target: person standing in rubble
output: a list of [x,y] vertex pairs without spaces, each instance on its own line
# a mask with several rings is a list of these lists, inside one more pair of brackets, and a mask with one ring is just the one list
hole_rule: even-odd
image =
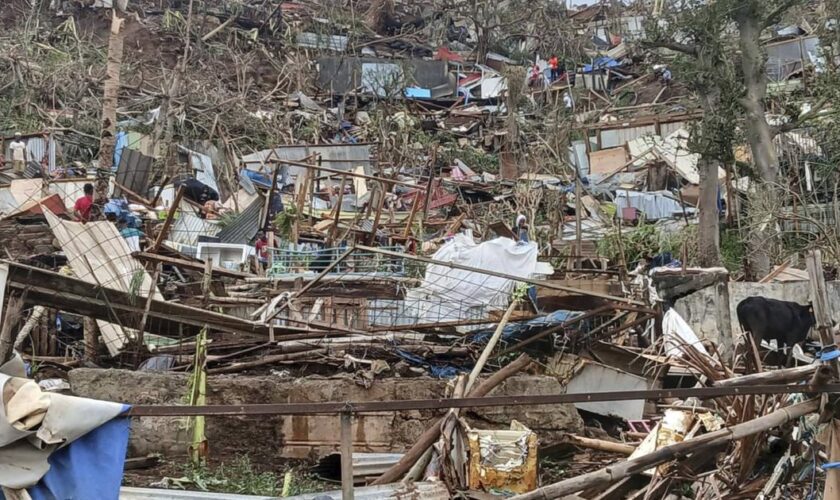
[[515,228],[515,235],[517,239],[520,244],[524,244],[529,242],[529,237],[528,232],[529,228],[527,223],[527,219],[525,215],[519,214],[516,219]]
[[671,83],[672,79],[672,74],[670,70],[667,66],[661,68],[660,76],[660,80],[663,86],[669,87]]
[[265,267],[268,265],[268,242],[267,237],[264,231],[259,231],[254,245],[259,263]]
[[560,66],[559,61],[556,55],[552,55],[548,62],[550,69],[550,74],[551,72],[550,78],[552,83],[560,78]]
[[23,141],[20,133],[16,133],[15,136],[14,141],[10,143],[10,150],[12,158],[13,171],[23,175],[29,154],[26,147],[26,143]]
[[94,186],[90,183],[86,183],[83,187],[84,195],[78,199],[76,201],[74,205],[74,213],[76,220],[85,223],[91,220],[91,214],[94,203]]

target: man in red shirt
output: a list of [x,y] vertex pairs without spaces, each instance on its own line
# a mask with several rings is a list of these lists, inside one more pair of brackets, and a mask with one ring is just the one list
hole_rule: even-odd
[[77,220],[84,223],[88,222],[90,220],[91,210],[93,206],[93,201],[94,187],[91,183],[86,183],[83,188],[84,192],[84,196],[80,198],[75,202],[74,209],[74,214]]
[[552,83],[559,78],[559,61],[556,55],[552,55],[548,62],[550,69],[550,74],[551,72],[550,78]]

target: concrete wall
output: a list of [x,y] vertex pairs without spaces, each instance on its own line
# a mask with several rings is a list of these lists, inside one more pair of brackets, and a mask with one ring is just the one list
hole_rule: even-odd
[[[808,281],[779,283],[728,282],[731,329],[734,340],[741,334],[736,312],[736,307],[743,299],[753,296],[758,296],[807,304],[810,299],[810,290]],[[715,287],[707,287],[693,294],[675,301],[675,310],[683,317],[699,336],[721,343],[719,338],[721,329],[717,312],[717,306],[721,298]],[[840,323],[840,281],[827,282],[828,299],[834,321]]]
[[[378,401],[439,398],[445,394],[446,381],[428,378],[393,378],[376,380],[368,390],[357,384],[352,376],[324,378],[318,377],[296,378],[275,377],[215,376],[208,379],[207,404],[231,404],[345,401]],[[338,416],[255,417],[207,417],[207,434],[211,450],[224,450],[225,455],[258,453],[293,458],[305,458],[324,454],[339,448]],[[70,371],[69,380],[73,393],[80,396],[136,404],[183,404],[188,378],[186,374],[166,374],[118,370],[77,369]],[[398,413],[365,414],[355,419],[355,446],[358,451],[383,452],[400,452],[411,446],[442,411],[411,411]],[[488,429],[508,428],[511,420],[515,418],[538,433],[540,439],[551,440],[563,432],[582,432],[583,423],[573,405],[546,405],[533,407],[487,408],[465,416],[471,426]],[[130,457],[158,452],[167,455],[186,453],[188,437],[181,418],[141,418],[133,422],[129,448]],[[560,383],[553,377],[523,375],[511,378],[490,395],[557,394],[563,392]]]

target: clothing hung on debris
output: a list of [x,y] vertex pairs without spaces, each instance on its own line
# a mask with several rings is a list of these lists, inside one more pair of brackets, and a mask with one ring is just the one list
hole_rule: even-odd
[[[632,207],[637,209],[645,214],[646,219],[651,220],[655,220],[673,217],[682,213],[683,209],[682,205],[667,191],[641,192],[625,190],[619,190],[616,192],[615,203],[618,208]],[[693,212],[693,209],[686,208],[686,212]]]

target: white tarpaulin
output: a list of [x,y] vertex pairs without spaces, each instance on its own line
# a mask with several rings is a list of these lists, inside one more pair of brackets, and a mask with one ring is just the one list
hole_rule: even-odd
[[[667,191],[660,191],[642,192],[626,190],[616,190],[615,203],[617,208],[633,207],[643,213],[648,220],[657,220],[681,216],[683,212],[683,208],[679,201],[675,199],[671,193]],[[685,212],[690,214],[694,212],[695,208],[686,207]]]
[[[431,264],[427,266],[422,285],[408,291],[405,298],[406,314],[415,316],[421,322],[455,321],[485,317],[487,310],[505,308],[516,285],[514,281],[477,272],[455,269],[443,265]],[[529,278],[536,274],[538,249],[535,243],[518,244],[510,238],[498,238],[478,244],[465,234],[459,234],[442,246],[431,258],[435,260],[455,263],[478,269],[489,270],[518,277]]]
[[[86,282],[132,294],[146,298],[152,289],[155,300],[164,300],[151,278],[139,262],[132,257],[130,248],[115,226],[109,222],[91,222],[86,224],[64,221],[45,209],[44,214],[60,246],[67,257],[69,265],[75,276]],[[134,331],[99,319],[97,323],[111,355],[116,355],[121,352],[128,340],[134,336]],[[132,286],[136,276],[139,277],[139,287]]]
[[699,352],[707,356],[711,357],[696,334],[680,315],[671,307],[663,316],[663,321],[662,328],[666,352],[667,356],[683,357],[684,353],[680,346],[687,345],[693,346]]

